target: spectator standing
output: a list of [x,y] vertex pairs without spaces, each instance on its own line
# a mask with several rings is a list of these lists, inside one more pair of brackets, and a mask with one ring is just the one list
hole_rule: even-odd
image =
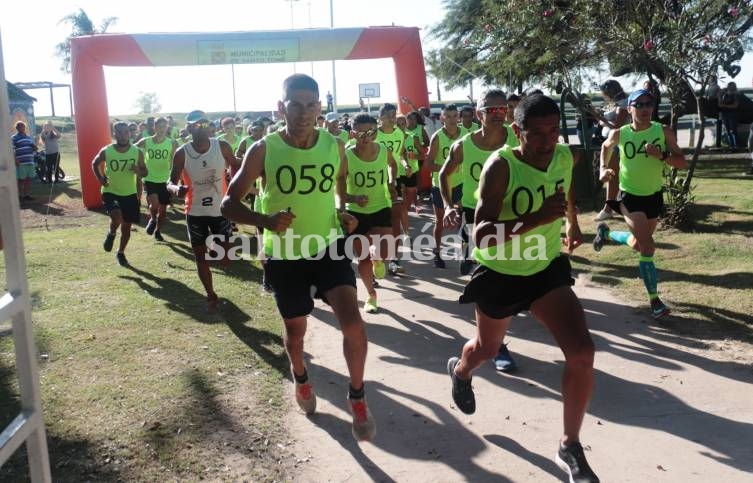
[[326,107],[327,112],[334,112],[334,102],[333,104],[334,99],[332,94],[328,91],[326,95],[327,109]]
[[730,151],[737,151],[737,129],[738,125],[737,116],[737,110],[739,106],[739,101],[737,89],[735,82],[729,82],[725,90],[721,92],[718,103],[722,122],[725,128],[728,140]]
[[35,175],[34,161],[34,157],[37,147],[32,137],[26,133],[26,123],[19,121],[15,126],[17,132],[11,137],[11,141],[15,160],[19,199],[20,202],[34,200],[30,195],[31,178]]
[[58,174],[58,168],[60,160],[59,144],[58,141],[62,135],[54,127],[52,122],[48,121],[44,126],[40,136],[40,140],[44,146],[45,154],[45,174],[43,182],[48,183],[53,182],[53,173],[55,178],[54,181],[56,183],[60,182]]

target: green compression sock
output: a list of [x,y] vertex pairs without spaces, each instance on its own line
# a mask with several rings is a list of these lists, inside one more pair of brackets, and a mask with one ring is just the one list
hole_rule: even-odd
[[653,256],[640,256],[639,267],[640,273],[650,298],[652,299],[657,297],[657,287],[658,283],[656,269],[653,259]]
[[631,232],[623,231],[609,231],[609,239],[620,244],[625,245],[629,245],[629,240],[632,236]]

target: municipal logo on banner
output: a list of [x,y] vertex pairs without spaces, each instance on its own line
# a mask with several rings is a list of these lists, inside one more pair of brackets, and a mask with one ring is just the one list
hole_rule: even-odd
[[223,64],[252,64],[265,63],[294,62],[300,60],[299,38],[284,38],[282,39],[248,40],[197,41],[198,64],[202,65]]

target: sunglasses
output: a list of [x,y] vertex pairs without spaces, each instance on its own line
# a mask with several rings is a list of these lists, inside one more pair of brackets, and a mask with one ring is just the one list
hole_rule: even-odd
[[209,127],[211,123],[207,120],[200,120],[196,122],[191,124],[192,127],[199,129],[205,129]]
[[369,137],[374,135],[378,132],[377,131],[376,129],[369,129],[371,130],[363,131],[355,131],[353,132],[355,137],[359,139],[361,139]]
[[493,115],[499,113],[505,113],[509,110],[508,106],[485,106],[487,107],[482,107],[478,109],[479,111],[484,113],[486,114]]
[[651,108],[655,107],[654,106],[653,102],[635,102],[630,105],[638,109]]

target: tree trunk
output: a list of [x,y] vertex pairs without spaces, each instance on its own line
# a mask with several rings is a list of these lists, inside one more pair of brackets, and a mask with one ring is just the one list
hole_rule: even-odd
[[697,140],[682,188],[682,193],[687,194],[691,188],[691,184],[700,153],[702,149],[705,135],[705,131],[704,127],[706,118],[701,107],[702,98],[696,94],[695,99],[700,122],[700,128]]

